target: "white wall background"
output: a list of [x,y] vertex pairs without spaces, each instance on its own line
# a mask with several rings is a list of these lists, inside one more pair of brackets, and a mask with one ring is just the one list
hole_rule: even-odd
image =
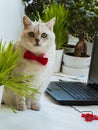
[[4,43],[4,41],[8,42],[14,40],[12,41],[17,41],[19,38],[19,36],[22,30],[23,26],[22,22],[22,18],[24,14],[24,6],[22,0],[0,0],[0,40],[1,38]]

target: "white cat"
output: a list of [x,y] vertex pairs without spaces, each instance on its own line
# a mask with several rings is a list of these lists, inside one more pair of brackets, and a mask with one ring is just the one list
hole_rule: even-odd
[[[14,71],[18,74],[30,75],[34,75],[34,79],[29,82],[31,83],[33,87],[37,88],[41,93],[43,93],[49,82],[49,75],[51,75],[55,56],[55,36],[53,32],[53,27],[55,23],[55,18],[54,18],[49,21],[45,23],[39,22],[32,22],[28,17],[24,16],[23,19],[24,29],[21,35],[20,40],[16,43],[15,48],[15,49],[19,49],[22,54],[24,55],[20,66],[16,67]],[[33,94],[35,93],[30,94],[34,97],[34,100],[29,99],[22,96],[16,96],[15,98],[15,94],[14,94],[8,90],[11,94],[11,95],[14,100],[16,107],[17,110],[21,110],[22,111],[28,108],[35,110],[39,110],[40,109],[40,105],[39,103],[41,94]],[[4,101],[7,105],[7,100],[4,95]],[[33,56],[35,59],[31,59],[33,53],[35,55]],[[37,58],[35,56],[40,57],[43,59]],[[36,59],[39,59],[38,62]],[[29,54],[29,58],[28,56]],[[42,58],[43,57],[45,58]]]

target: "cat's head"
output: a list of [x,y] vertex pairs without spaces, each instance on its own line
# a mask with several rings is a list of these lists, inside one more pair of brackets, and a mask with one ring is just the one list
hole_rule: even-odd
[[21,35],[21,40],[20,38],[22,46],[28,50],[36,54],[42,54],[49,50],[49,48],[52,46],[56,46],[54,45],[55,41],[55,36],[53,32],[53,27],[55,22],[55,18],[53,18],[49,21],[45,23],[39,22],[33,22],[26,16],[24,16],[23,19],[24,29]]

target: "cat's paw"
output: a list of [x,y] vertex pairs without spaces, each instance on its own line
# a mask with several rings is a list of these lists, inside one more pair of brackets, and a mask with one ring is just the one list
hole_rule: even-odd
[[31,109],[37,111],[41,110],[40,109],[40,104],[38,103],[34,103],[31,105]]
[[16,107],[17,110],[21,111],[25,111],[26,109],[26,105],[24,104],[17,104]]

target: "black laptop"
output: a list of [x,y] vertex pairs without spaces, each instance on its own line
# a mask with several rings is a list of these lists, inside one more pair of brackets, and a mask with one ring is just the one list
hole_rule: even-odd
[[85,83],[79,82],[75,82],[59,81],[52,81],[48,86],[46,90],[47,95],[48,94],[59,103],[63,105],[98,105],[98,36],[95,36],[93,47],[91,61],[89,72],[88,80],[87,84]]

